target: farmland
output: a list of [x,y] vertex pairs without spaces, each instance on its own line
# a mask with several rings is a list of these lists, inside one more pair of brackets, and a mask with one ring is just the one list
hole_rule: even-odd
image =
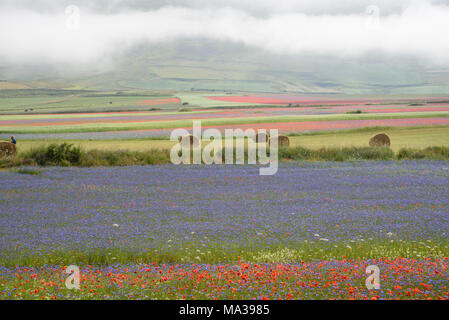
[[[418,149],[425,148],[429,146],[445,146],[449,147],[449,126],[427,126],[425,127],[379,127],[349,130],[341,130],[328,132],[324,131],[312,132],[290,136],[290,147],[296,147],[301,146],[314,149],[325,147],[349,147],[354,146],[358,147],[367,146],[369,139],[375,134],[381,131],[386,133],[392,138],[392,143],[391,147],[395,152],[402,148],[414,148]],[[112,151],[116,150],[145,151],[153,149],[169,149],[176,143],[163,136],[159,137],[118,139],[115,139],[113,134],[110,139],[104,139],[108,137],[108,133],[103,133],[103,139],[101,139],[101,135],[90,134],[88,139],[65,139],[21,140],[19,147],[19,152],[25,152],[34,148],[44,147],[54,143],[59,144],[65,142],[78,146],[85,150],[105,150]],[[95,139],[95,137],[100,137],[100,139]]]
[[[310,306],[312,312],[349,307],[340,314],[354,314],[351,304],[330,301],[322,308],[310,300],[449,300],[449,36],[449,0],[352,1],[304,0],[231,1],[137,0],[22,1],[0,0],[0,303],[15,306],[22,300],[67,300],[56,304],[67,305],[72,300],[137,300],[129,310],[142,307],[143,314],[161,314],[166,318],[247,318],[286,319]],[[103,303],[101,314],[124,310],[121,303]],[[34,316],[49,314],[34,307],[26,309]],[[368,313],[386,314],[375,303]],[[76,307],[76,314],[92,314]]]
[[105,92],[82,90],[44,90],[0,90],[0,114],[29,114],[52,113],[85,112],[95,112],[121,110],[147,110],[156,107],[175,108],[179,104],[179,100],[171,95],[162,93],[155,93],[135,92],[131,93],[115,92]]
[[[198,105],[189,98],[195,95],[149,96],[128,93],[128,94],[96,96],[98,92],[88,97],[84,94],[76,97],[42,102],[38,97],[31,114],[6,114],[15,110],[16,106],[7,99],[0,99],[3,104],[0,109],[4,114],[0,116],[0,135],[6,137],[10,134],[20,135],[21,140],[35,137],[48,139],[61,137],[77,139],[90,132],[89,139],[100,139],[105,133],[115,139],[132,138],[142,138],[154,136],[168,136],[170,131],[175,128],[191,128],[193,120],[201,120],[205,128],[279,129],[281,133],[287,133],[334,130],[384,126],[398,127],[423,126],[429,125],[436,126],[449,125],[449,104],[446,97],[432,98],[426,97],[402,99],[394,97],[380,99],[303,97],[279,96],[273,98],[250,96],[239,97],[233,96],[210,96],[196,95],[207,102],[203,105]],[[223,101],[229,104],[224,107],[209,105],[207,101]],[[256,105],[250,105],[246,102],[235,105],[235,98],[249,101]],[[291,105],[300,101],[301,105]]]
[[[276,95],[149,92],[88,92],[80,91],[27,94],[3,92],[0,101],[0,138],[7,139],[13,134],[18,140],[18,155],[11,162],[3,161],[0,173],[0,243],[0,299],[447,299],[449,295],[448,191],[449,103],[447,97],[329,97]],[[169,150],[175,144],[168,137],[174,128],[190,129],[194,120],[201,120],[203,128],[276,129],[290,138],[290,148],[280,149],[281,162],[278,174],[269,177],[259,176],[257,166],[176,166],[169,164]],[[39,158],[51,144],[69,143],[81,148],[81,159],[76,163],[66,162],[47,163]],[[71,291],[65,288],[65,269],[70,263],[81,266],[81,290]],[[381,290],[369,291],[365,285],[365,268],[374,264],[381,269]],[[369,139],[378,132],[385,132],[392,139],[391,150],[367,148]],[[36,158],[26,158],[35,151]]]
[[[249,166],[160,166],[88,169],[82,168],[43,168],[41,174],[31,175],[15,172],[1,172],[0,201],[1,218],[0,231],[2,246],[0,254],[3,265],[0,271],[0,298],[55,299],[79,298],[86,299],[184,298],[189,299],[320,299],[324,298],[391,299],[447,298],[448,266],[448,174],[447,162],[427,161],[387,162],[382,161],[355,163],[291,163],[281,165],[277,175],[270,177],[259,176],[257,168]],[[72,293],[63,286],[62,269],[71,263],[82,266],[82,290]],[[364,287],[365,267],[375,263],[381,270],[381,290],[369,291]]]

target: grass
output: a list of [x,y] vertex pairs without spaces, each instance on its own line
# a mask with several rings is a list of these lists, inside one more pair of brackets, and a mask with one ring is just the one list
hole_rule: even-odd
[[112,271],[100,266],[91,266],[80,269],[80,286],[78,290],[71,290],[66,287],[65,282],[68,275],[64,272],[66,267],[58,266],[39,268],[16,267],[13,272],[5,275],[0,291],[0,299],[41,300],[54,300],[67,299],[72,300],[115,299],[124,300],[131,299],[146,300],[150,299],[161,300],[207,300],[211,299],[228,300],[315,299],[405,299],[446,299],[447,293],[441,283],[445,282],[444,274],[447,264],[444,259],[428,259],[415,262],[407,268],[407,276],[397,280],[398,274],[392,270],[408,265],[412,262],[403,259],[396,261],[379,260],[380,268],[388,270],[382,277],[381,286],[382,290],[368,290],[365,285],[366,277],[365,269],[372,261],[340,261],[332,265],[328,262],[299,263],[295,265],[265,264],[255,264],[238,261],[220,266],[196,265],[172,266],[151,264],[139,265],[128,264],[114,267]]
[[[0,98],[0,114],[11,114],[56,113],[79,112],[123,111],[130,110],[147,110],[155,106],[138,105],[140,101],[145,100],[172,98],[174,96],[168,95],[146,94],[138,93],[133,95],[129,93],[121,95],[115,92],[103,93],[99,92],[69,91],[60,90],[46,96],[42,91],[39,95],[32,95],[31,93],[27,96],[22,96],[14,91],[10,94],[3,92]],[[156,106],[161,108],[161,105]]]
[[34,148],[47,147],[52,144],[60,144],[66,142],[80,147],[86,151],[94,150],[105,151],[111,151],[126,150],[134,152],[142,151],[143,152],[155,149],[169,149],[177,142],[172,142],[165,137],[165,139],[147,139],[125,140],[52,140],[24,140],[20,141],[19,152],[26,152]]
[[[325,147],[360,147],[367,146],[370,138],[377,133],[384,132],[388,134],[392,140],[392,150],[396,152],[403,148],[409,148],[422,149],[433,145],[449,147],[449,126],[433,126],[431,127],[384,127],[362,128],[347,130],[314,132],[299,134],[289,134],[290,141],[292,147],[302,146],[314,150]],[[25,152],[35,147],[45,147],[55,143],[60,144],[66,142],[80,147],[85,150],[93,150],[112,151],[119,150],[140,151],[147,151],[153,149],[170,149],[176,142],[169,141],[167,137],[155,137],[148,139],[105,140],[60,140],[56,139],[42,140],[20,140],[18,147],[20,152]]]
[[315,149],[332,146],[337,147],[349,147],[354,146],[359,147],[368,145],[369,138],[378,133],[384,132],[390,136],[392,143],[391,147],[394,151],[398,151],[403,148],[425,148],[432,145],[449,147],[449,126],[439,126],[437,127],[409,127],[399,128],[387,127],[365,128],[350,130],[346,130],[335,132],[318,132],[296,136],[289,136],[293,146],[301,145],[307,148]]
[[[79,146],[63,143],[33,148],[21,153],[17,156],[0,159],[0,168],[28,166],[75,166],[84,167],[107,166],[152,165],[167,164],[171,163],[170,154],[170,149],[151,149],[144,151],[117,150],[113,151],[92,149],[83,151]],[[299,146],[297,147],[279,148],[279,160],[284,161],[290,160],[297,161],[350,161],[373,160],[403,160],[416,159],[449,160],[449,147],[428,147],[424,149],[403,148],[397,152],[385,147],[325,147],[318,149],[310,149]],[[223,158],[225,154],[224,148],[222,152]],[[247,154],[245,150],[245,159],[247,159]]]
[[[378,114],[338,114],[332,115],[282,116],[260,117],[227,118],[211,119],[202,119],[202,126],[233,125],[261,123],[305,122],[312,121],[335,121],[358,120],[396,119],[433,118],[449,118],[449,112],[420,112],[418,113],[400,113]],[[13,133],[17,134],[24,133],[65,133],[88,132],[122,131],[135,130],[160,129],[191,127],[193,123],[192,120],[173,120],[171,121],[158,121],[139,123],[95,123],[72,125],[46,126],[24,126],[4,127],[0,129],[0,133]]]
[[[120,110],[115,112],[109,112],[89,113],[85,115],[78,113],[71,113],[49,114],[38,114],[16,115],[1,115],[0,120],[4,121],[19,120],[38,120],[61,119],[85,118],[89,118],[116,117],[122,117],[125,115]],[[131,112],[126,114],[127,117],[133,117],[137,118],[143,116],[171,115],[175,115],[179,113],[179,111],[169,112],[154,112],[162,110],[159,108],[151,108],[146,112],[147,110],[136,113]],[[213,113],[216,111],[210,110],[202,110],[200,111],[183,111],[189,114],[194,114],[192,115],[201,114]]]
[[[350,259],[378,259],[382,258],[391,259],[399,258],[418,259],[422,257],[449,257],[449,245],[447,238],[422,245],[419,241],[401,241],[393,242],[385,240],[368,240],[354,244],[349,249],[345,243],[337,246],[332,246],[320,240],[299,242],[296,246],[290,247],[288,255],[283,252],[285,248],[272,246],[263,251],[259,251],[246,243],[244,247],[236,245],[210,244],[206,251],[196,252],[201,245],[192,241],[183,241],[180,248],[168,248],[162,243],[155,243],[157,249],[144,252],[118,248],[113,248],[106,251],[102,250],[93,250],[89,252],[85,252],[54,250],[43,255],[36,255],[22,248],[23,252],[19,255],[12,254],[4,263],[4,267],[24,266],[43,267],[49,265],[70,265],[75,260],[79,266],[95,265],[100,266],[135,263],[139,264],[190,263],[196,263],[217,264],[233,262],[240,260],[251,263],[299,263],[303,261],[322,261]],[[197,259],[200,254],[201,260]]]
[[[209,99],[208,96],[216,96],[221,94],[217,93],[207,93],[203,94],[197,93],[182,93],[177,95],[181,99],[181,103],[188,102],[189,105],[208,108],[221,107],[232,107],[245,106],[245,107],[254,105],[254,103],[241,103],[221,101],[217,100]],[[226,96],[227,95],[224,91],[221,95]]]
[[20,168],[13,171],[16,172],[20,174],[35,175],[39,175],[43,172],[42,171],[37,169],[31,168]]
[[78,146],[66,143],[60,144],[51,144],[47,146],[42,146],[22,152],[16,157],[12,157],[0,159],[0,167],[6,167],[33,166],[78,166],[83,167],[106,166],[148,165],[165,164],[170,163],[170,149],[152,149],[145,152],[139,151],[119,150],[115,151],[95,150],[83,150]]

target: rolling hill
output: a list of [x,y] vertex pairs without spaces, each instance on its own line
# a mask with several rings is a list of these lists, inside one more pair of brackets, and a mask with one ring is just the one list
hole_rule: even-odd
[[201,91],[262,92],[277,92],[327,94],[432,94],[445,95],[449,93],[449,71],[427,67],[412,59],[380,57],[376,54],[360,59],[331,58],[323,56],[304,55],[300,56],[278,55],[241,45],[202,39],[204,40],[184,40],[180,42],[170,42],[153,45],[142,45],[93,66],[80,68],[68,68],[61,72],[61,66],[23,66],[19,69],[8,66],[0,65],[0,89],[21,89],[54,88],[108,90],[140,90]]

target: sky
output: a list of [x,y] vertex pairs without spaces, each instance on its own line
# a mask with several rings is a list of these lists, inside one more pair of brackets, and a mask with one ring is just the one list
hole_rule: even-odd
[[415,57],[436,66],[449,67],[449,0],[369,0],[312,0],[308,1],[288,0],[221,0],[161,1],[126,0],[98,1],[0,0],[0,65],[17,66],[24,64],[87,64],[120,54],[140,44],[164,43],[187,39],[204,39],[242,45],[263,50],[268,53],[296,55],[309,54],[324,55],[337,58],[357,58],[376,53],[382,55],[398,57]]

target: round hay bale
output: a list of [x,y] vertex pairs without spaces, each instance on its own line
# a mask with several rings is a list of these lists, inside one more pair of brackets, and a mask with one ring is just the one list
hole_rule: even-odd
[[275,136],[270,138],[270,144],[275,139],[279,140],[278,141],[278,147],[289,147],[290,145],[290,141],[288,137],[286,136]]
[[369,144],[372,147],[380,147],[385,146],[390,147],[391,145],[391,141],[389,137],[389,136],[384,133],[382,133],[374,136],[370,139]]
[[182,146],[192,146],[196,147],[199,146],[199,142],[198,138],[192,135],[185,135],[187,136],[179,137],[178,139]]
[[266,133],[259,133],[255,135],[254,141],[257,143],[265,143],[269,142],[269,135]]
[[16,146],[12,143],[8,142],[0,142],[0,157],[3,157],[15,155],[17,152]]

